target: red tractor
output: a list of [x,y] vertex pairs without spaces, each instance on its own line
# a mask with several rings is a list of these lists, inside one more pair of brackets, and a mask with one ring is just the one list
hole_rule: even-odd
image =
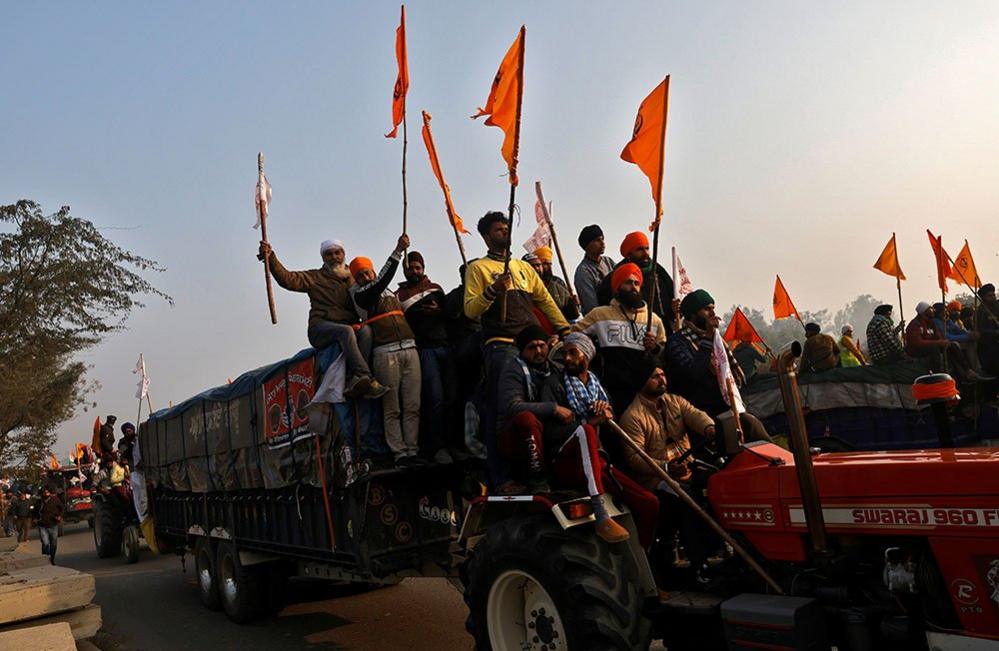
[[977,448],[874,452],[823,453],[808,447],[794,374],[787,368],[781,378],[790,424],[792,453],[772,443],[724,444],[710,455],[704,448],[693,452],[712,473],[707,483],[705,517],[735,553],[718,564],[711,585],[680,581],[673,585],[657,585],[629,514],[620,508],[615,519],[631,531],[631,542],[610,546],[594,534],[586,500],[526,496],[481,498],[468,510],[460,540],[468,551],[462,574],[469,613],[467,625],[481,650],[641,649],[660,637],[668,649],[830,649],[999,649],[999,448]]

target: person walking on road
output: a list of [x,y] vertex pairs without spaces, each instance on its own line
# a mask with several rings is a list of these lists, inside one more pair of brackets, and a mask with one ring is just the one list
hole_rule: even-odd
[[33,500],[27,490],[23,490],[22,494],[13,507],[15,520],[16,520],[18,536],[18,543],[27,542],[28,538],[28,533],[35,510],[35,505]]
[[46,486],[42,493],[41,505],[39,509],[38,520],[39,537],[41,542],[41,550],[43,555],[47,555],[53,565],[56,553],[59,526],[62,521],[63,511],[63,504],[61,499]]

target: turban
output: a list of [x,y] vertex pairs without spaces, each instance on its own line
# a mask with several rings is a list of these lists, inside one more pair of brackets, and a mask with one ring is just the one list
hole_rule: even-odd
[[331,250],[338,250],[343,251],[345,250],[342,241],[338,240],[326,240],[321,243],[320,248],[320,255],[323,255],[326,251]]
[[654,358],[643,354],[639,359],[635,365],[633,366],[636,380],[640,380],[641,384],[639,387],[649,380],[654,372],[662,366]]
[[947,305],[948,311],[953,312],[958,312],[963,309],[963,305],[957,300],[951,300]]
[[921,315],[932,307],[931,304],[925,301],[922,301],[917,304],[916,309],[916,314]]
[[352,275],[356,275],[360,271],[364,269],[374,269],[374,265],[370,259],[366,257],[359,256],[354,258],[349,264],[349,269]]
[[681,303],[680,307],[683,317],[689,319],[699,310],[709,305],[713,305],[715,301],[709,293],[702,289],[698,289],[684,297]]
[[410,251],[407,256],[407,259],[410,264],[415,261],[425,266],[425,262],[422,254],[416,251]]
[[817,334],[821,332],[821,326],[817,323],[813,322],[809,322],[809,323],[805,325],[805,332],[810,333]]
[[135,427],[131,422],[126,422],[121,427],[121,431],[124,433],[128,433],[130,430],[133,434],[135,431]]
[[539,258],[538,257],[535,252],[528,252],[523,255],[522,258],[525,261],[530,262]]
[[543,246],[538,248],[533,252],[535,257],[543,262],[550,263],[553,261],[553,253],[551,247]]
[[996,290],[994,285],[990,283],[981,286],[978,292],[979,297],[983,297],[989,294],[994,294]]
[[853,326],[850,324],[844,324],[841,329],[841,333],[842,335],[846,335],[854,330]]
[[548,342],[549,336],[544,329],[537,325],[532,324],[524,328],[516,337],[516,343],[518,350],[523,351],[531,342],[540,340]]
[[630,276],[635,276],[638,280],[640,286],[643,276],[639,267],[633,263],[627,263],[619,266],[611,275],[611,283],[612,292],[616,294],[621,284]]
[[875,308],[874,312],[876,315],[887,316],[891,314],[893,310],[893,305],[884,304],[886,305],[881,305]]
[[581,248],[585,249],[591,242],[599,237],[602,237],[604,234],[600,226],[594,224],[584,227],[581,231],[578,237],[578,242]]
[[636,231],[626,235],[621,245],[620,250],[622,257],[627,257],[630,252],[639,247],[649,247],[649,242],[648,238],[643,231]]
[[578,348],[591,362],[596,353],[596,347],[591,338],[586,334],[579,332],[574,332],[565,337],[564,342],[565,345],[572,345]]

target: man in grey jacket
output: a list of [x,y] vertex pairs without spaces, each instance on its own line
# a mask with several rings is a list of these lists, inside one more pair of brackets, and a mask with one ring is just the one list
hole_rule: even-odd
[[614,270],[614,261],[609,257],[604,255],[605,247],[604,235],[600,226],[594,224],[583,228],[578,239],[579,246],[585,251],[584,258],[577,267],[574,274],[574,283],[580,302],[582,316],[600,304],[597,295],[597,288],[605,277]]
[[[540,387],[550,375],[558,370],[557,365],[548,359],[549,350],[547,333],[539,326],[531,325],[521,331],[515,340],[519,353],[516,362],[508,365],[499,379],[499,404],[507,406],[499,414],[498,425],[503,456],[508,460],[527,460],[527,490],[535,494],[551,492],[545,477],[546,471],[543,452],[543,420],[553,418],[565,423],[570,422],[573,417],[570,410],[555,403],[540,401]],[[513,494],[524,491],[524,487],[512,479],[500,487],[500,493]]]

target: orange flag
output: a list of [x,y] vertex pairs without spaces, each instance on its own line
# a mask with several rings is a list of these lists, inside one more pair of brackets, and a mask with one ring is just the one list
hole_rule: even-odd
[[783,284],[778,274],[776,280],[773,297],[773,309],[775,319],[789,318],[794,315],[800,322],[801,318]]
[[96,451],[101,450],[100,441],[100,434],[101,424],[99,416],[95,418],[93,429],[93,435],[91,444],[91,448]]
[[392,112],[393,128],[391,132],[385,135],[388,139],[397,137],[398,125],[404,120],[406,95],[409,87],[408,66],[408,61],[406,45],[405,22],[405,8],[402,4],[400,24],[396,31],[396,56],[398,64],[398,73],[393,92]]
[[452,226],[460,233],[468,234],[468,231],[464,228],[462,220],[454,208],[449,186],[445,182],[440,166],[435,144],[432,135],[430,127],[431,116],[425,111],[422,112],[424,125],[422,131],[423,138],[428,154],[432,169],[443,191],[447,213]]
[[765,343],[741,309],[737,307],[723,337],[724,341],[734,344],[739,342],[756,343]]
[[51,469],[56,470],[60,468],[60,464],[56,456],[50,452],[49,467]]
[[948,255],[942,246],[942,237],[934,236],[931,231],[927,228],[927,234],[935,257],[938,285],[942,292],[947,293],[948,289],[946,280],[952,273]]
[[880,256],[873,266],[876,269],[890,276],[895,277],[900,280],[905,280],[906,278],[900,267],[897,251],[895,235],[893,234],[891,238],[886,245]]
[[965,240],[964,246],[958,255],[955,259],[950,278],[958,282],[968,285],[975,290],[981,286],[981,281],[971,254],[968,242]]
[[502,155],[508,165],[510,184],[516,186],[518,182],[516,171],[518,160],[519,141],[523,90],[523,71],[526,28],[522,26],[518,36],[506,54],[493,81],[490,94],[487,100],[485,108],[480,107],[472,119],[487,115],[486,126],[496,126],[506,132],[502,148]]
[[656,204],[657,216],[649,231],[654,231],[661,221],[662,209],[662,189],[664,166],[664,156],[668,109],[668,99],[670,78],[668,74],[663,81],[644,99],[639,108],[634,127],[632,138],[621,153],[621,158],[627,162],[636,164],[649,179],[652,189],[652,195]]

